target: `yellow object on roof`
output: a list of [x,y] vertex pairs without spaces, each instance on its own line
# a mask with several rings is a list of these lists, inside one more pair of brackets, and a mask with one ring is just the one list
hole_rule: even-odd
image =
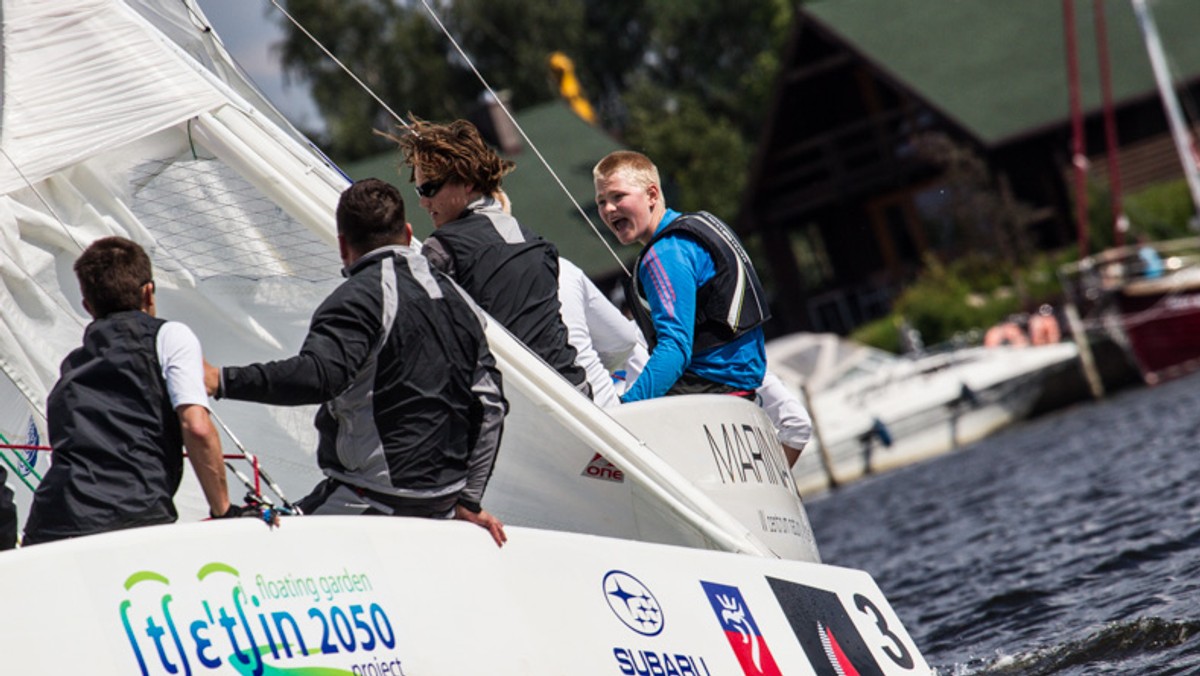
[[595,111],[583,93],[582,88],[575,74],[573,61],[562,52],[553,52],[549,58],[549,64],[557,82],[560,95],[567,101],[571,108],[579,117],[592,124],[596,121]]

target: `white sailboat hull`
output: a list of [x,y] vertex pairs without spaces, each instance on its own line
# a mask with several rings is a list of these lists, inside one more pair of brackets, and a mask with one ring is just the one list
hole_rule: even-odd
[[464,523],[398,518],[312,517],[286,520],[276,531],[251,519],[141,529],[32,547],[0,556],[0,589],[7,611],[0,616],[0,650],[5,673],[168,674],[370,674],[374,675],[551,674],[835,674],[821,640],[832,636],[859,674],[927,674],[931,672],[878,588],[866,573],[828,566],[512,527],[508,544],[498,549],[483,530]]

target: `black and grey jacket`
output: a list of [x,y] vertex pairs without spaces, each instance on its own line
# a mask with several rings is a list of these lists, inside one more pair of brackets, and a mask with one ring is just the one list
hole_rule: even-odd
[[491,197],[484,197],[469,204],[459,218],[441,226],[422,243],[422,252],[434,267],[450,276],[491,316],[536,354],[579,389],[590,393],[584,369],[575,363],[577,351],[568,343],[568,331],[561,317],[558,293],[558,252],[554,245],[523,227]]
[[317,309],[299,354],[287,360],[222,369],[221,397],[285,405],[321,403],[315,422],[319,435],[318,462],[326,476],[379,495],[417,501],[435,500],[458,494],[458,503],[477,512],[495,461],[507,408],[499,374],[484,335],[483,315],[452,281],[430,269],[426,259],[405,246],[388,246],[364,255],[345,271],[348,278]]

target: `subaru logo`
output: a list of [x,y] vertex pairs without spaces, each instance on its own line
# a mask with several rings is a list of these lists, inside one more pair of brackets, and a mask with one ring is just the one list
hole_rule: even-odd
[[614,614],[630,629],[644,636],[654,636],[660,634],[664,625],[664,616],[658,601],[646,586],[630,574],[619,570],[611,570],[605,575],[602,586],[606,601]]

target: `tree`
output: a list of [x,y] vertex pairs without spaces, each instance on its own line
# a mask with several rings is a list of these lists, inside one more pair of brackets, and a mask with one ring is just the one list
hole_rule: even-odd
[[[794,11],[788,0],[561,0],[551,3],[522,0],[455,0],[439,4],[439,17],[495,90],[506,90],[518,110],[556,97],[546,60],[554,50],[572,57],[584,88],[599,111],[603,126],[633,147],[648,154],[677,185],[678,209],[707,209],[729,220],[736,215],[749,161],[774,82]],[[289,0],[288,11],[396,111],[435,120],[470,116],[484,88],[429,17],[422,2],[404,0]],[[367,130],[392,127],[396,122],[289,22],[282,52],[288,73],[309,81],[329,131],[323,141],[330,156],[350,161],[388,148]]]
[[[382,0],[289,0],[288,12],[398,115],[411,110],[431,119],[457,115],[459,101],[472,99],[476,92],[473,78],[445,57],[445,39],[430,22],[410,5]],[[327,127],[326,133],[319,138],[329,154],[345,161],[377,153],[388,146],[370,130],[392,128],[397,122],[315,44],[284,19],[288,31],[280,49],[286,74],[306,80]]]

